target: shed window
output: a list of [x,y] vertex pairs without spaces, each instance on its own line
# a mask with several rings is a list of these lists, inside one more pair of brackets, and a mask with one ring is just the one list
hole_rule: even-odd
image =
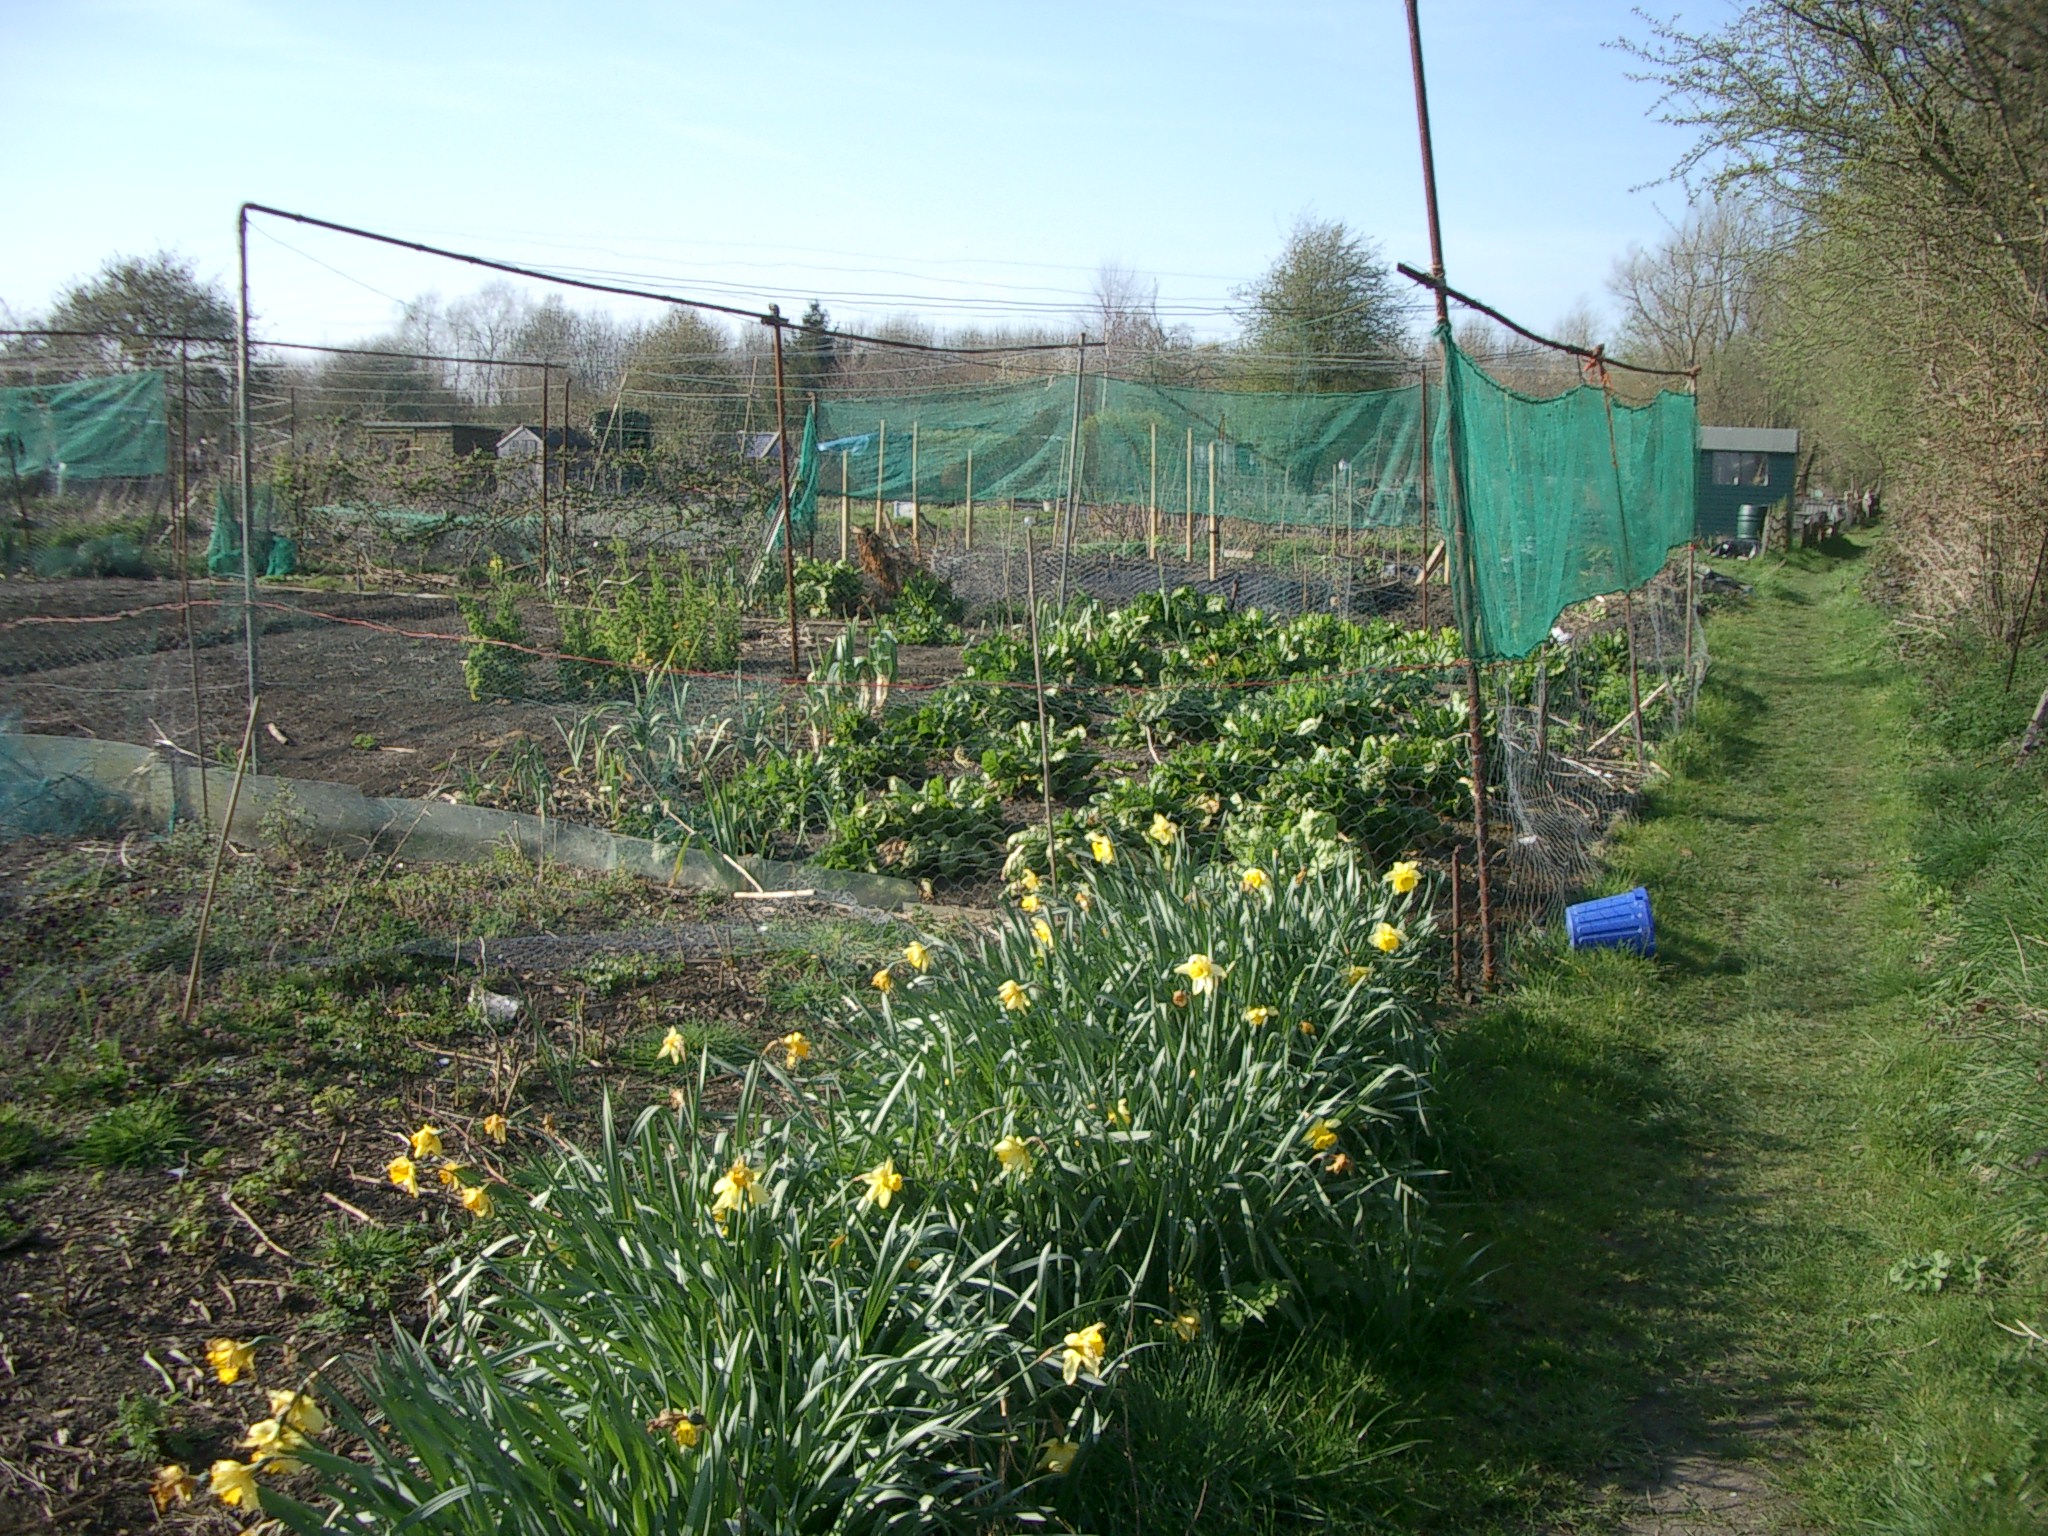
[[1711,477],[1713,485],[1766,487],[1769,482],[1768,456],[1762,453],[1718,450],[1711,453]]

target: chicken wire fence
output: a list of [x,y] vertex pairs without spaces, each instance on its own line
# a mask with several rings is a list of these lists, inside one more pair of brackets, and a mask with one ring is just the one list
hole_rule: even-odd
[[[1364,396],[1258,397],[1102,377],[1070,379],[823,399],[811,424],[810,499],[796,554],[861,571],[869,608],[922,572],[950,588],[961,633],[875,655],[877,623],[804,613],[792,669],[778,566],[779,465],[748,418],[663,441],[619,390],[590,427],[501,422],[509,453],[463,453],[456,423],[326,415],[283,368],[258,370],[249,594],[221,413],[222,345],[185,342],[144,355],[164,447],[161,473],[92,479],[16,459],[13,579],[0,586],[0,706],[29,731],[114,738],[231,761],[252,686],[265,700],[257,758],[264,770],[600,821],[625,832],[901,873],[940,895],[986,899],[1045,849],[1079,859],[1093,829],[1142,843],[1158,815],[1211,853],[1310,861],[1346,845],[1382,859],[1417,850],[1445,859],[1464,835],[1462,681],[1444,529],[1448,417],[1428,380]],[[1618,565],[1546,551],[1551,592],[1578,600],[1537,653],[1486,668],[1489,754],[1503,909],[1538,916],[1585,886],[1608,824],[1641,782],[1625,667],[1630,633],[1649,737],[1684,720],[1705,659],[1687,586],[1667,569],[1625,602],[1579,591]],[[671,655],[593,656],[574,611],[641,577],[648,561],[737,594],[730,643],[713,664]],[[1078,462],[1046,441],[1008,467],[998,439],[951,425],[970,404],[984,426],[1002,396],[1041,428],[1057,394]],[[1670,453],[1655,466],[1610,472],[1584,499],[1621,519],[1637,497],[1670,522]],[[1033,598],[1054,650],[1044,738],[1021,646]],[[1121,675],[1086,656],[1091,634],[1127,615],[1136,670]],[[1512,435],[1515,399],[1487,402],[1496,442]],[[506,603],[517,624],[497,639],[474,613]],[[46,357],[6,363],[14,388],[52,368]],[[1045,778],[1055,780],[1052,835],[1043,833]],[[1600,543],[1599,519],[1577,518],[1581,544]],[[508,387],[508,417],[537,415]]]

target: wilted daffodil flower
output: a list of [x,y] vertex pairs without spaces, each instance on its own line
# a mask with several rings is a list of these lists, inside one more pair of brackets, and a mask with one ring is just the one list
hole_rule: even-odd
[[1083,1330],[1066,1334],[1062,1354],[1062,1372],[1065,1383],[1071,1385],[1084,1370],[1091,1376],[1098,1374],[1105,1356],[1106,1342],[1103,1325],[1091,1324]]
[[1310,1125],[1304,1134],[1313,1151],[1322,1152],[1335,1144],[1339,1138],[1339,1127],[1334,1121],[1319,1118]]
[[481,1218],[489,1216],[493,1208],[492,1200],[487,1190],[480,1185],[463,1187],[460,1192],[460,1200],[466,1210],[476,1217]]
[[509,1128],[507,1118],[498,1112],[485,1116],[480,1125],[484,1134],[497,1144],[502,1145],[506,1142]]
[[1146,834],[1150,840],[1162,847],[1170,846],[1175,840],[1179,832],[1178,826],[1162,813],[1155,812],[1151,825]]
[[1000,1139],[992,1148],[993,1155],[997,1158],[1003,1173],[1023,1177],[1031,1171],[1035,1158],[1028,1144],[1020,1137],[1014,1134],[1009,1134]]
[[694,1409],[687,1411],[669,1407],[647,1423],[648,1432],[659,1435],[664,1434],[672,1436],[679,1449],[688,1450],[696,1449],[702,1440],[705,1418],[701,1411]]
[[931,958],[929,949],[918,941],[912,941],[903,951],[904,959],[917,971],[921,973],[929,969]]
[[1201,1319],[1199,1313],[1192,1310],[1182,1310],[1173,1317],[1168,1325],[1177,1338],[1184,1342],[1192,1342],[1199,1336],[1201,1329]]
[[865,1184],[867,1189],[861,1200],[862,1206],[871,1205],[886,1211],[894,1196],[903,1188],[903,1178],[895,1169],[892,1156],[857,1178],[856,1182]]
[[220,1459],[211,1464],[208,1490],[231,1507],[260,1508],[260,1498],[253,1466],[231,1459]]
[[266,1418],[250,1425],[239,1445],[252,1451],[251,1464],[269,1463],[272,1470],[283,1472],[296,1471],[296,1465],[288,1460],[290,1453],[304,1444],[304,1437],[275,1418]]
[[1031,930],[1034,938],[1039,945],[1047,949],[1054,947],[1055,940],[1052,928],[1044,918],[1033,919]]
[[1355,986],[1367,980],[1371,975],[1371,966],[1363,964],[1352,964],[1347,967],[1345,978],[1347,986]]
[[1047,1443],[1041,1453],[1038,1464],[1041,1468],[1056,1475],[1064,1475],[1069,1471],[1081,1447],[1078,1443],[1062,1438],[1055,1438]]
[[310,1395],[303,1391],[272,1389],[267,1392],[271,1416],[293,1430],[305,1435],[317,1435],[323,1433],[329,1425],[324,1412]]
[[1127,1129],[1133,1124],[1133,1116],[1127,1097],[1120,1097],[1115,1107],[1108,1111],[1107,1118],[1108,1124],[1114,1127]]
[[886,995],[892,991],[894,987],[893,975],[887,967],[876,971],[871,979],[871,983],[874,989]]
[[160,1515],[173,1503],[189,1502],[198,1492],[198,1482],[183,1465],[174,1463],[159,1467],[152,1479],[149,1489],[151,1498]]
[[1374,928],[1369,936],[1369,942],[1383,953],[1392,954],[1400,948],[1405,940],[1401,930],[1381,920]]
[[1074,900],[1076,905],[1083,914],[1090,912],[1094,903],[1094,893],[1087,887],[1083,886],[1076,889],[1074,893]]
[[1175,973],[1187,977],[1193,993],[1198,996],[1213,993],[1221,976],[1225,974],[1225,969],[1215,964],[1211,956],[1205,953],[1191,954],[1187,961],[1173,968]]
[[393,1158],[387,1166],[387,1176],[392,1184],[416,1199],[419,1194],[418,1171],[415,1163],[409,1157],[402,1155]]
[[812,1047],[806,1036],[801,1031],[793,1031],[777,1039],[771,1049],[778,1045],[783,1051],[786,1069],[794,1070],[800,1063],[808,1059],[812,1053]]
[[1413,892],[1420,883],[1420,872],[1417,862],[1404,860],[1393,863],[1384,876],[1384,881],[1398,894],[1406,895]]
[[222,1337],[211,1340],[206,1348],[206,1360],[222,1384],[231,1385],[245,1372],[253,1369],[255,1350],[254,1344],[244,1344],[229,1338]]
[[1256,1005],[1245,1009],[1243,1013],[1244,1022],[1254,1028],[1266,1026],[1278,1015],[1278,1010],[1270,1006]]
[[678,1029],[671,1027],[666,1032],[657,1054],[658,1058],[678,1065],[682,1064],[687,1044],[682,1034]]
[[458,1162],[447,1162],[436,1170],[438,1183],[445,1188],[462,1188],[461,1176],[466,1166]]
[[409,1137],[412,1157],[419,1158],[434,1155],[440,1155],[443,1151],[443,1144],[438,1128],[430,1124],[424,1124]]
[[1021,1012],[1029,1007],[1029,996],[1027,990],[1015,980],[1005,980],[998,989],[998,998],[1004,1010]]

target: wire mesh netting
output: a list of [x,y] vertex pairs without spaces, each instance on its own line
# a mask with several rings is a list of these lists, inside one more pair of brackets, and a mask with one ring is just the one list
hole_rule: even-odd
[[[947,896],[988,899],[1030,870],[1146,838],[1163,822],[1205,854],[1297,868],[1349,854],[1444,857],[1468,835],[1465,653],[1452,602],[1463,530],[1480,658],[1530,634],[1540,651],[1492,668],[1485,703],[1506,902],[1542,912],[1583,884],[1608,821],[1639,783],[1629,662],[1651,736],[1684,717],[1703,660],[1685,588],[1667,572],[1623,601],[1600,590],[1658,570],[1692,484],[1671,446],[1690,426],[1690,401],[1616,410],[1612,442],[1601,390],[1541,402],[1501,390],[1452,348],[1451,373],[1372,393],[1257,393],[1086,373],[1071,372],[962,380],[953,362],[893,373],[890,391],[816,388],[814,510],[791,552],[799,633],[791,659],[774,432],[758,390],[710,390],[718,415],[622,387],[574,427],[515,381],[467,421],[335,405],[339,379],[368,392],[393,360],[327,358],[316,380],[267,354],[257,372],[247,594],[218,342],[147,358],[164,394],[160,474],[86,478],[17,473],[7,562],[23,578],[0,585],[0,704],[29,732],[101,736],[216,761],[232,758],[252,686],[265,701],[257,756],[266,771],[577,819],[660,840],[903,876]],[[1575,509],[1530,568],[1522,528],[1546,506]],[[1470,528],[1446,520],[1453,463]]]

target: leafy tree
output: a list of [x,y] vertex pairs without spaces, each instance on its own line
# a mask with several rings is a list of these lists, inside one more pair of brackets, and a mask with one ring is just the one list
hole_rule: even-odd
[[[804,313],[797,329],[790,339],[789,356],[785,359],[787,387],[800,402],[804,395],[829,388],[838,373],[838,347],[830,327],[830,317],[818,301],[813,300]],[[800,418],[800,411],[793,404],[792,415]]]
[[1264,387],[1326,391],[1375,389],[1399,382],[1408,348],[1400,301],[1390,270],[1370,241],[1354,234],[1340,221],[1321,221],[1305,216],[1297,222],[1274,266],[1237,295],[1245,306],[1243,342],[1247,352],[1246,380]]

